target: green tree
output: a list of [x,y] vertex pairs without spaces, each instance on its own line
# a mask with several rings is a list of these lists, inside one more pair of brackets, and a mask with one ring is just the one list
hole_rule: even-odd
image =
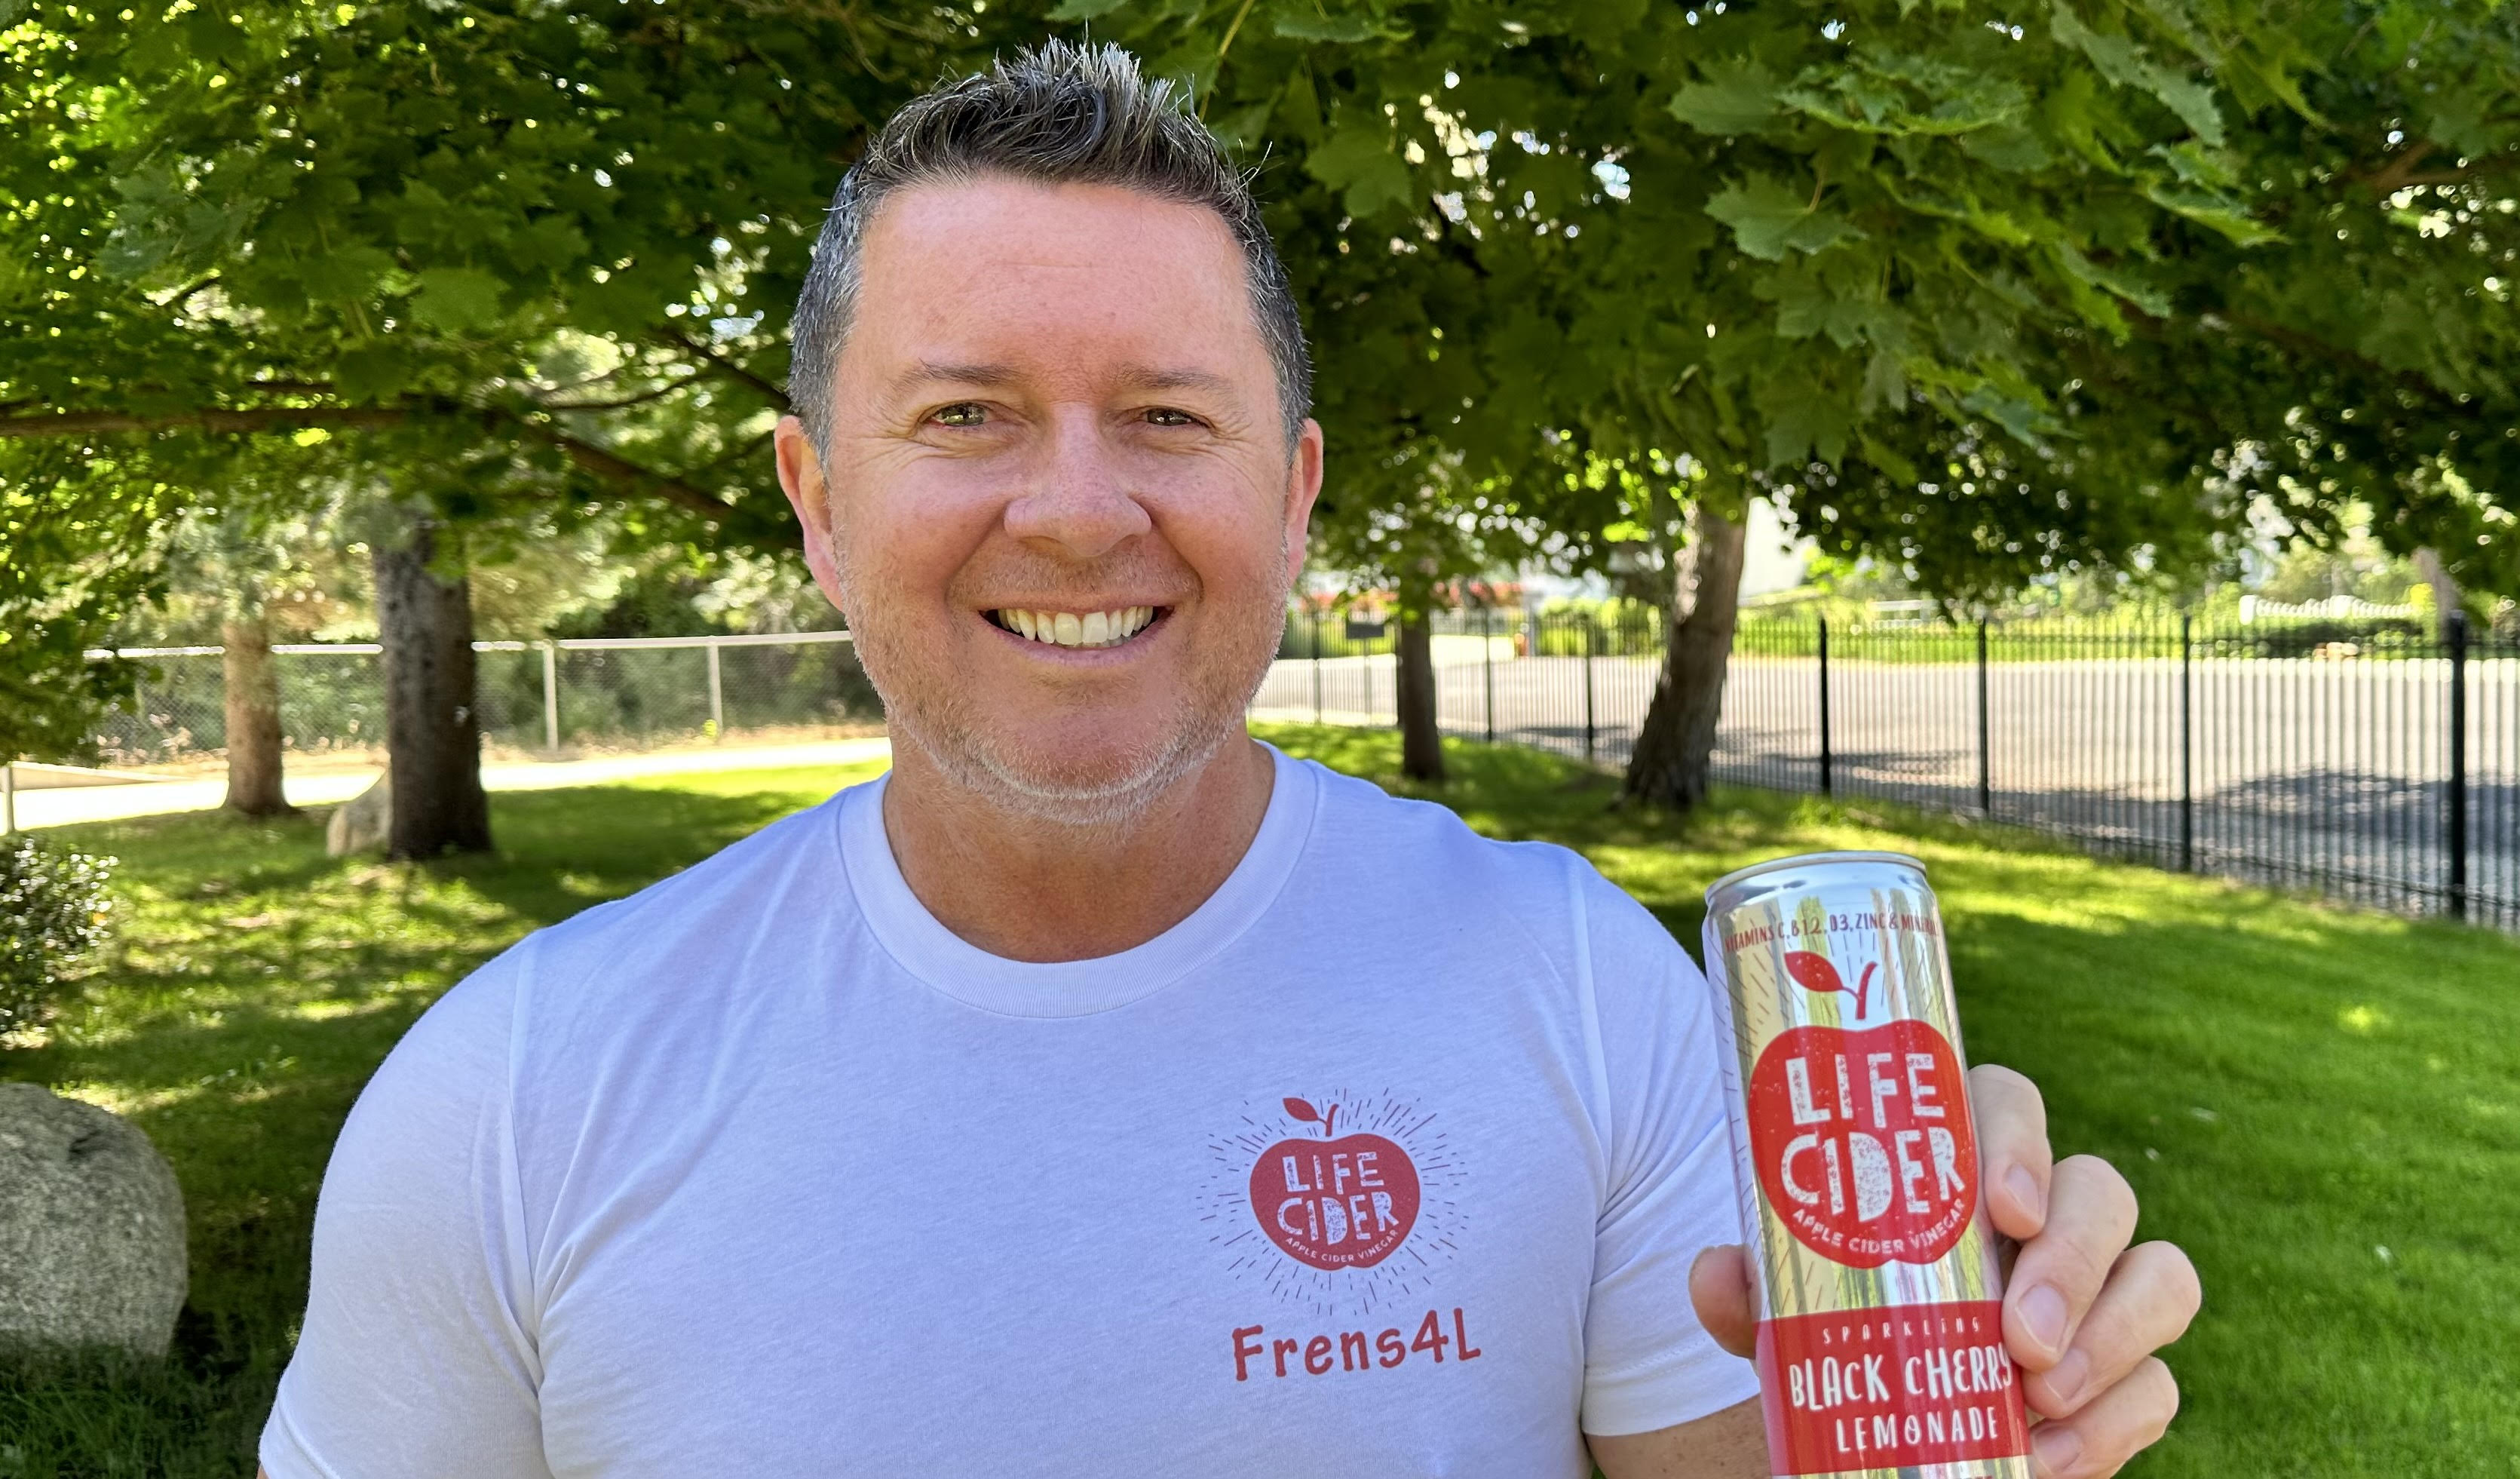
[[397,709],[395,853],[485,844],[463,652],[471,634],[461,553],[477,532],[522,512],[608,512],[645,539],[782,546],[793,540],[764,448],[784,400],[785,326],[830,189],[868,127],[941,70],[986,51],[977,7],[883,16],[800,0],[616,6],[249,3],[117,15],[72,5],[7,0],[0,16],[0,488],[36,501],[55,458],[144,460],[174,489],[201,486],[235,438],[323,434],[406,520],[399,538],[377,539],[381,624]]
[[[1191,78],[1210,126],[1254,158],[1318,346],[1334,478],[1321,516],[1324,554],[1418,599],[1519,543],[1566,568],[1598,567],[1640,537],[1677,556],[1669,664],[1628,782],[1632,795],[1687,803],[1703,790],[1747,500],[1772,496],[1830,552],[1871,556],[1955,602],[2072,569],[2166,569],[2214,558],[2255,506],[2318,540],[2365,506],[2384,543],[2482,588],[2513,589],[2510,497],[2515,12],[2481,0],[2311,6],[2083,0],[2002,21],[1956,4],[1497,7],[1486,0],[1065,0],[1056,19],[1139,44],[1157,68]],[[434,527],[476,529],[518,508],[610,508],[647,539],[787,540],[756,439],[780,408],[781,331],[826,189],[864,129],[920,82],[1035,25],[1004,6],[878,19],[830,7],[257,7],[123,21],[16,0],[0,154],[0,438],[71,438],[117,466],[181,460],[174,439],[295,428],[338,436]]]
[[61,444],[18,455],[13,475],[0,481],[0,763],[22,758],[51,761],[84,759],[96,717],[129,688],[135,673],[128,662],[89,659],[85,653],[105,646],[117,623],[158,587],[156,550],[162,523],[183,496],[158,477],[146,457],[105,457]]
[[[1627,780],[1630,795],[1685,804],[1703,794],[1748,498],[1773,495],[1825,549],[1885,559],[1933,593],[1965,601],[2073,568],[2158,568],[2210,560],[2260,492],[2274,490],[2308,532],[2331,526],[2358,495],[2398,522],[2400,543],[2470,549],[2507,515],[2444,451],[2508,428],[2508,325],[2427,339],[2426,324],[2508,302],[2507,232],[2514,48],[2508,7],[2073,3],[2002,20],[1955,4],[1498,7],[1480,0],[1328,6],[1290,0],[1068,0],[1058,15],[1141,43],[1200,87],[1211,123],[1267,157],[1288,257],[1322,266],[1310,294],[1332,445],[1347,496],[1325,510],[1333,549],[1351,518],[1382,533],[1460,518],[1435,482],[1391,473],[1458,458],[1467,481],[1557,536],[1559,559],[1600,560],[1618,525],[1672,537],[1661,496],[1690,510],[1667,668]],[[1650,482],[1680,469],[1651,498],[1589,496],[1565,476],[1567,445]]]

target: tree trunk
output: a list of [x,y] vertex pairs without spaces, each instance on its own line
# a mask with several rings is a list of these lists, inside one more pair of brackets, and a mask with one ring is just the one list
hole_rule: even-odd
[[429,569],[437,543],[434,521],[416,521],[410,542],[402,549],[376,548],[374,560],[377,606],[383,660],[392,806],[385,854],[391,858],[428,858],[448,851],[486,851],[491,845],[486,800],[480,782],[474,660],[468,581],[441,581]]
[[1430,618],[1422,615],[1398,620],[1395,650],[1397,660],[1397,709],[1402,737],[1402,774],[1410,780],[1439,783],[1447,779],[1438,720],[1436,680],[1431,658]]
[[250,818],[292,815],[295,809],[286,801],[283,786],[283,745],[278,679],[270,647],[269,623],[260,616],[231,619],[222,622],[226,777],[225,808]]
[[1738,588],[1744,560],[1745,527],[1698,507],[1691,514],[1694,537],[1680,564],[1668,633],[1666,663],[1640,733],[1623,786],[1623,799],[1686,810],[1705,800],[1729,655],[1737,620]]

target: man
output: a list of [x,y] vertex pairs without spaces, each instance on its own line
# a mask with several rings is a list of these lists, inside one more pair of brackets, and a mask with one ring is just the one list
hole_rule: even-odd
[[[1054,45],[914,104],[884,129],[840,190],[796,319],[795,419],[779,427],[779,462],[818,581],[846,615],[896,740],[893,770],[641,894],[537,934],[448,994],[394,1051],[346,1125],[320,1203],[308,1318],[262,1444],[270,1476],[1248,1474],[1766,1475],[1708,988],[1664,930],[1570,853],[1479,840],[1455,819],[1255,744],[1239,717],[1273,654],[1324,462],[1295,310],[1249,194],[1203,130],[1121,53]],[[2163,1429],[2177,1398],[2153,1351],[2194,1309],[2193,1273],[2164,1244],[2126,1251],[2136,1208],[2122,1179],[2088,1158],[2050,1167],[2036,1092],[1987,1069],[1975,1081],[1995,1218],[2023,1242],[2004,1317],[2053,1478],[2105,1474]]]

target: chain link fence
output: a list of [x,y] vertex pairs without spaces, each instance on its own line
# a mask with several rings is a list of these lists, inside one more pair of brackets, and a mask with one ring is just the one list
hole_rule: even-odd
[[[881,725],[881,709],[845,631],[680,638],[475,643],[478,718],[485,744],[512,750],[631,749],[726,738],[862,733]],[[121,649],[145,673],[131,699],[104,721],[93,739],[98,759],[110,767],[168,766],[218,753],[226,745],[221,648]],[[274,645],[285,747],[292,753],[380,755],[385,739],[381,648],[375,644]]]

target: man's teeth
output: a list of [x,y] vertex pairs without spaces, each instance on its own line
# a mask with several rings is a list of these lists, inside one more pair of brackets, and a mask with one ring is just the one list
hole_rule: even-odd
[[1113,610],[1082,613],[1003,608],[996,613],[1002,626],[1038,642],[1069,648],[1102,648],[1119,645],[1143,629],[1152,620],[1156,607],[1140,605]]

